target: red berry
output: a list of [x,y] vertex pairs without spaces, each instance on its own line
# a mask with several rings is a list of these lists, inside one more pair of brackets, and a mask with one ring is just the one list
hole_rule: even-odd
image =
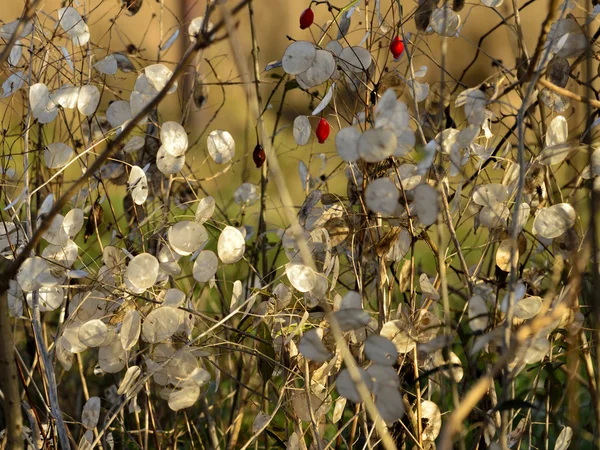
[[319,121],[316,131],[316,135],[320,144],[323,144],[328,137],[330,132],[330,126],[326,119],[322,118]]
[[404,51],[404,44],[400,37],[396,36],[392,41],[390,45],[390,51],[396,60],[399,56],[401,56]]
[[303,30],[311,26],[313,22],[314,18],[314,13],[310,7],[305,10],[302,13],[300,17],[300,28]]
[[257,144],[253,152],[253,160],[256,165],[257,168],[260,168],[262,166],[266,159],[266,155],[263,147],[259,144]]

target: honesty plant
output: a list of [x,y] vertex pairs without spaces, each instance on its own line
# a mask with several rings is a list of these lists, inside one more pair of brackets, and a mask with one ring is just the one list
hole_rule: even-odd
[[[267,5],[251,0],[207,3],[202,16],[176,12],[175,1],[67,2],[59,8],[29,0],[17,19],[0,16],[1,154],[0,294],[0,379],[3,410],[0,439],[5,448],[314,448],[542,448],[597,448],[600,425],[597,356],[600,322],[597,218],[600,166],[596,47],[599,8],[572,1],[504,5],[502,1],[403,4],[385,1]],[[279,15],[295,25],[288,30],[276,26],[265,36],[266,18]],[[132,41],[135,26],[153,36]]]

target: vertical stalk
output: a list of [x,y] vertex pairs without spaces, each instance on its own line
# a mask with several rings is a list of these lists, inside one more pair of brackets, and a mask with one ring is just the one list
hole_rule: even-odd
[[[14,356],[14,345],[9,316],[8,301],[8,296],[7,292],[3,292],[0,296],[0,388],[4,396],[4,417],[6,425],[7,444],[7,448],[13,450],[23,450],[23,438],[22,434],[23,426],[23,422],[20,401],[20,392],[16,366]],[[5,263],[4,259],[1,263]]]

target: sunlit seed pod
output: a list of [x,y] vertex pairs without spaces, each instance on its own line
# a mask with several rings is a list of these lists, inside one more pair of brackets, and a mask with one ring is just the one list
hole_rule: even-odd
[[188,408],[194,405],[198,398],[200,394],[200,390],[198,386],[190,385],[185,387],[181,390],[175,390],[169,395],[168,402],[169,408],[174,411],[179,411],[179,410]]
[[203,223],[210,219],[213,215],[216,203],[215,204],[215,200],[212,196],[208,196],[201,199],[198,204],[195,215],[195,221],[199,223]]
[[20,267],[16,277],[17,283],[24,292],[30,292],[40,288],[41,284],[37,278],[45,273],[49,273],[49,265],[44,259],[35,256],[26,259]]
[[94,68],[103,74],[110,75],[114,75],[117,73],[118,67],[117,61],[114,55],[110,54],[103,59],[94,64]]
[[366,49],[362,47],[355,46],[344,48],[339,55],[340,64],[343,70],[352,73],[361,73],[366,71],[371,67],[372,59],[370,52]]
[[162,292],[159,298],[162,298],[162,306],[169,306],[175,308],[182,306],[186,299],[186,296],[184,292],[176,288],[172,288]]
[[[188,33],[190,42],[195,43],[197,39],[198,34],[203,30],[204,24],[204,17],[200,16],[193,19],[190,23],[188,27]],[[206,32],[210,32],[214,26],[210,21],[206,25]]]
[[554,117],[549,125],[545,140],[546,146],[549,147],[565,143],[568,138],[568,125],[567,121],[564,116],[560,115]]
[[[148,82],[156,91],[160,91],[165,88],[167,83],[173,76],[173,72],[163,64],[153,64],[144,68],[144,73]],[[167,93],[170,94],[174,92],[177,88],[177,83],[174,83],[170,88]],[[135,91],[141,91],[136,86]]]
[[503,203],[497,203],[491,206],[486,206],[482,208],[479,214],[479,220],[482,226],[491,229],[502,228],[506,228],[508,219],[510,214],[509,208]]
[[358,141],[358,152],[363,160],[371,163],[380,162],[393,155],[394,152],[397,146],[397,140],[396,136],[392,131],[385,129],[369,129],[362,133]]
[[140,289],[147,289],[154,285],[158,276],[159,266],[158,260],[152,255],[148,253],[143,253],[134,257],[129,263],[126,270],[125,275],[133,285]]
[[307,70],[296,75],[296,80],[300,83],[309,88],[315,87],[323,83],[330,79],[336,69],[336,64],[332,53],[326,50],[316,50],[316,56],[311,65]]
[[44,232],[42,236],[44,240],[51,244],[58,245],[65,245],[69,237],[64,227],[63,228],[64,217],[58,213],[52,220],[48,229]]
[[125,316],[123,320],[121,328],[120,337],[121,344],[124,350],[129,350],[134,347],[137,343],[141,332],[141,316],[137,310],[130,310]]
[[295,263],[289,263],[286,267],[286,274],[292,286],[300,292],[308,292],[313,289],[316,283],[316,274],[311,268],[303,264]]
[[423,429],[422,436],[424,440],[434,441],[440,433],[442,424],[442,418],[440,410],[437,404],[428,400],[424,400],[421,404],[421,417],[426,420],[426,425]]
[[149,313],[144,320],[142,326],[142,336],[144,340],[150,343],[160,343],[171,337],[177,330],[180,324],[180,317],[177,313],[176,309],[166,306],[162,306]]
[[358,142],[360,138],[361,134],[355,127],[347,127],[340,130],[337,134],[335,140],[337,153],[345,162],[354,162],[360,158],[358,147]]
[[407,321],[403,320],[394,320],[385,323],[380,332],[381,336],[385,337],[395,344],[398,353],[402,355],[412,351],[416,344],[416,340],[415,339],[410,331],[410,327]]
[[63,167],[68,164],[71,159],[73,152],[72,148],[67,145],[63,143],[52,143],[47,146],[44,152],[44,162],[46,166],[51,169],[58,169]]
[[144,204],[148,196],[148,183],[146,175],[142,168],[138,166],[133,166],[131,169],[128,181],[128,188],[135,204],[140,205]]
[[236,228],[230,226],[226,226],[221,233],[219,237],[217,246],[219,259],[225,264],[233,264],[239,261],[243,257],[245,250],[245,240],[243,234]]
[[105,347],[100,347],[98,351],[98,362],[99,366],[104,373],[118,373],[125,367],[127,359],[127,355],[120,342],[119,339],[115,339],[111,344]]
[[224,164],[229,162],[235,154],[235,141],[229,132],[222,130],[214,130],[207,136],[207,148],[210,155],[217,164]]
[[414,196],[412,204],[419,219],[423,226],[429,226],[436,222],[439,210],[437,190],[428,184],[421,184],[414,189]]
[[559,434],[556,440],[556,444],[555,445],[554,450],[567,450],[571,443],[573,436],[573,429],[568,426],[564,426],[564,427]]
[[58,360],[65,371],[69,371],[71,369],[73,360],[73,353],[69,352],[64,345],[65,340],[61,335],[56,341],[56,347],[55,353]]
[[422,273],[419,278],[419,284],[422,293],[425,297],[430,299],[436,301],[440,299],[440,295],[435,288],[426,273]]
[[75,8],[71,7],[64,7],[58,9],[57,13],[58,17],[58,24],[68,35],[73,37],[80,36],[87,32],[88,28],[79,12]]
[[85,404],[82,411],[81,418],[81,422],[85,429],[90,430],[94,429],[98,423],[99,418],[100,414],[100,410],[101,402],[99,397],[90,397]]
[[96,86],[90,85],[86,85],[81,87],[78,98],[77,102],[77,106],[80,113],[87,116],[90,116],[94,114],[98,106],[100,99],[100,92]]
[[487,305],[484,299],[479,295],[475,295],[469,299],[468,304],[468,310],[469,324],[470,328],[474,331],[482,331],[486,329],[488,325],[489,321],[489,310]]
[[137,380],[141,374],[141,370],[139,366],[134,365],[129,367],[126,372],[117,390],[117,394],[122,395],[129,395],[132,391],[134,387]]
[[188,137],[184,127],[175,121],[164,122],[161,128],[160,135],[161,142],[167,152],[176,157],[182,156],[188,150]]
[[78,335],[79,329],[82,323],[78,321],[74,321],[62,330],[63,346],[64,344],[65,349],[71,353],[78,354],[84,352],[88,347],[81,342]]
[[486,184],[480,185],[473,189],[473,202],[478,205],[483,206],[494,206],[507,200],[509,195],[508,188],[501,184],[489,183],[491,184]]
[[311,66],[317,55],[317,51],[313,43],[306,41],[296,41],[289,45],[285,51],[282,60],[282,67],[285,72],[291,75],[296,75],[306,71]]
[[400,196],[400,192],[390,178],[379,178],[369,183],[365,191],[365,201],[369,209],[384,216],[392,216],[396,210]]
[[294,119],[293,128],[293,135],[297,145],[303,146],[307,144],[310,138],[312,129],[309,121],[307,117],[303,115],[299,115]]
[[[500,244],[496,252],[495,260],[496,264],[501,271],[507,272],[511,272],[511,251],[512,243],[510,239],[504,239]],[[515,257],[518,265],[519,253],[517,248],[515,248]]]
[[181,221],[170,227],[168,231],[168,239],[169,243],[175,252],[182,256],[186,256],[191,254],[205,245],[208,241],[208,235],[206,230],[203,225],[194,221]]
[[208,250],[204,250],[200,252],[194,263],[193,269],[192,273],[195,280],[199,282],[207,282],[212,279],[215,275],[218,267],[218,258],[213,251]]
[[[54,311],[61,307],[65,299],[64,290],[58,286],[41,286],[37,291],[38,301],[40,312]],[[33,293],[27,293],[26,298],[28,306],[33,309]]]
[[106,111],[106,117],[110,124],[113,128],[117,128],[123,125],[127,122],[132,119],[131,109],[129,101],[118,100],[111,103],[108,107]]
[[65,84],[50,94],[52,101],[58,104],[62,107],[66,109],[74,109],[77,105],[80,89],[79,87],[76,87]]
[[168,152],[163,145],[159,149],[156,156],[156,164],[159,171],[165,175],[169,176],[177,173],[181,171],[185,164],[185,155],[175,156]]
[[541,297],[537,296],[531,296],[529,297],[525,297],[516,302],[514,308],[514,316],[515,318],[524,320],[533,318],[538,314],[542,307],[543,301]]
[[577,216],[573,207],[567,203],[560,203],[541,210],[534,219],[533,226],[536,233],[545,238],[552,239],[561,235],[571,228],[572,228],[575,223]]
[[37,83],[29,87],[29,97],[32,113],[39,123],[44,124],[50,123],[55,119],[58,114],[57,104],[51,98],[47,86],[42,83]]
[[78,337],[83,344],[89,347],[100,347],[107,339],[109,334],[106,324],[99,319],[94,319],[82,324],[78,332]]

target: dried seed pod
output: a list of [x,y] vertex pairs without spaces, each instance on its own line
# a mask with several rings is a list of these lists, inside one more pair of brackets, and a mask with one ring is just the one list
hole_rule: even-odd
[[551,90],[547,88],[543,88],[540,92],[539,99],[544,103],[546,107],[557,113],[563,113],[569,108],[570,104],[570,100],[566,97]]
[[387,254],[399,235],[402,229],[401,227],[391,227],[386,233],[379,241],[376,246],[376,252],[379,257]]
[[195,104],[198,109],[202,108],[207,103],[209,92],[209,86],[202,82],[199,72],[198,74],[197,72],[194,86],[193,99]]
[[99,228],[102,222],[103,214],[103,208],[97,200],[93,206],[90,212],[88,220],[86,226],[84,236],[84,242],[87,242],[88,238],[93,235],[96,229]]
[[548,65],[547,75],[550,81],[554,84],[560,87],[565,87],[567,84],[569,78],[570,66],[567,59],[559,56],[555,56]]
[[465,0],[453,0],[453,2],[452,9],[456,12],[458,12],[462,10],[464,6],[465,2]]
[[331,246],[334,247],[340,244],[345,241],[349,234],[350,230],[348,225],[345,219],[336,217],[329,220],[325,223],[324,228],[328,231],[331,241]]
[[437,0],[422,0],[419,5],[415,13],[415,22],[417,30],[421,31],[425,31],[428,27],[430,23],[430,19],[433,11],[437,4]]
[[425,103],[425,110],[430,114],[434,116],[440,113],[441,110],[445,110],[450,104],[451,89],[442,85],[441,83],[436,83],[430,86],[430,91]]
[[127,11],[129,15],[133,16],[134,15],[138,13],[142,6],[143,2],[143,0],[121,0],[123,5]]

